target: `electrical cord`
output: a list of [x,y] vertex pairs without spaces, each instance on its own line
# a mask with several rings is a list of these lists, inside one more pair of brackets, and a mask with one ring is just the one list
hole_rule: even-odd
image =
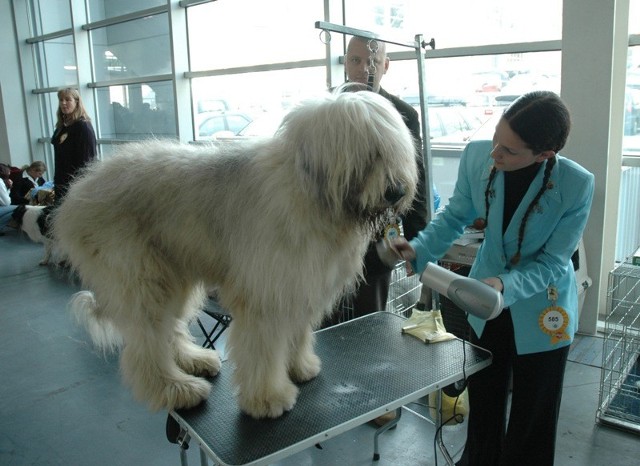
[[[466,340],[460,339],[462,343],[463,355],[463,365],[462,370],[463,376],[461,380],[462,384],[459,389],[456,382],[456,390],[458,393],[455,397],[453,409],[453,415],[449,418],[443,421],[442,418],[439,426],[436,426],[433,442],[433,446],[435,466],[438,466],[437,443],[438,438],[442,436],[442,428],[454,419],[458,424],[464,422],[464,415],[456,412],[459,399],[461,395],[467,387],[468,383],[466,372]],[[446,451],[447,456],[451,457],[443,441],[440,446]],[[442,402],[440,402],[440,406],[436,407],[436,409],[442,409]]]

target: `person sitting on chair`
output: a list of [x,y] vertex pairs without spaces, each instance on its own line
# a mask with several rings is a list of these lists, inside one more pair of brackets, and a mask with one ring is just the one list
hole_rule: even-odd
[[12,214],[16,207],[15,205],[11,205],[9,191],[12,186],[12,181],[9,176],[11,172],[9,166],[0,163],[0,235],[2,235],[1,231],[9,224],[12,219]]
[[24,166],[22,170],[22,177],[18,181],[14,183],[10,190],[11,204],[17,205],[24,204],[31,204],[31,199],[30,192],[35,188],[41,187],[46,181],[43,176],[47,169],[46,164],[41,161],[35,161],[28,165]]

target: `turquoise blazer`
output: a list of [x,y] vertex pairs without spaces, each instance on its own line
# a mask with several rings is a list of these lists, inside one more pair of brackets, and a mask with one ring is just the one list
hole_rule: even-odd
[[[594,176],[575,162],[556,154],[557,161],[549,178],[553,186],[542,195],[538,207],[530,215],[526,225],[519,264],[511,266],[510,259],[517,252],[518,230],[526,209],[537,193],[542,183],[544,170],[539,171],[513,216],[503,236],[504,173],[499,171],[493,180],[487,230],[469,275],[474,278],[500,277],[504,285],[503,295],[506,308],[510,307],[518,355],[552,350],[571,344],[578,326],[578,300],[576,282],[571,257],[577,247],[588,219],[594,191]],[[485,191],[493,162],[490,153],[492,149],[492,141],[476,141],[468,144],[461,157],[457,182],[446,209],[438,214],[429,225],[409,242],[416,251],[416,258],[412,263],[414,271],[421,274],[428,262],[436,261],[444,255],[453,242],[474,219],[485,216]],[[477,335],[481,337],[486,321],[469,314],[468,319]]]

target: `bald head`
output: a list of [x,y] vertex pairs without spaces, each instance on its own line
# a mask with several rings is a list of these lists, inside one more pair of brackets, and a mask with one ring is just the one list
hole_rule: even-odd
[[389,66],[389,60],[386,54],[386,45],[383,41],[370,40],[359,37],[353,37],[349,42],[345,59],[345,67],[348,81],[364,84],[368,84],[368,79],[371,66],[371,58],[373,54],[373,63],[375,70],[373,73],[373,91],[378,92],[380,88],[380,83],[382,76],[386,73]]

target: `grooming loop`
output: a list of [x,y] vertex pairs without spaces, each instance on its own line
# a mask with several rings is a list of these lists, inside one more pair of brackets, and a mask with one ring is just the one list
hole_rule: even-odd
[[325,45],[328,45],[331,41],[331,35],[330,31],[325,30],[321,30],[319,36],[320,41]]
[[379,49],[379,43],[374,39],[369,39],[367,43],[367,47],[369,51],[368,70],[368,79],[367,83],[369,88],[373,90],[374,79],[377,71],[376,62],[375,64],[376,55]]

